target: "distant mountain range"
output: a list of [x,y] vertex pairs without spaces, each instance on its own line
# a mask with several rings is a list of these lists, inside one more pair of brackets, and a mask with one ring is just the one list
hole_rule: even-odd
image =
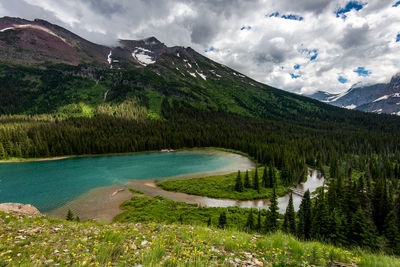
[[354,109],[368,112],[393,114],[400,115],[400,72],[393,77],[389,83],[385,84],[364,85],[358,84],[353,85],[348,91],[338,94],[332,94],[321,91],[314,92],[316,93],[307,96],[329,104],[350,109]]

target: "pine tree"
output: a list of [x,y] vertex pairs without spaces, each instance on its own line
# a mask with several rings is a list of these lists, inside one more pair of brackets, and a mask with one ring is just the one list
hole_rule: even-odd
[[335,159],[331,162],[330,167],[329,174],[330,178],[337,178],[339,170],[337,169],[339,169],[338,165],[338,161]]
[[220,214],[218,227],[221,228],[225,228],[227,221],[226,212],[224,211]]
[[7,156],[6,151],[3,146],[3,145],[0,141],[0,159],[5,159]]
[[369,222],[364,213],[361,209],[359,209],[353,214],[350,227],[350,237],[349,239],[350,243],[357,244],[355,245],[373,248],[376,246],[376,238],[375,234],[373,230],[374,229],[373,225]]
[[394,211],[390,211],[386,217],[383,231],[385,238],[386,236],[387,241],[387,245],[388,249],[397,254],[399,253],[400,245],[400,239],[399,232],[397,224],[397,220],[396,215]]
[[267,168],[265,165],[262,178],[262,186],[265,188],[267,188],[269,184],[268,183],[268,179]]
[[270,231],[276,231],[278,228],[279,209],[278,205],[276,191],[274,186],[273,191],[273,195],[270,201],[270,205],[269,210],[266,227],[267,232]]
[[275,169],[273,165],[271,164],[269,167],[268,173],[268,177],[267,188],[271,188],[274,187],[275,181]]
[[286,228],[285,230],[289,233],[293,234],[294,236],[296,233],[296,229],[295,214],[293,202],[293,197],[291,192],[288,205],[286,209],[285,217],[286,223]]
[[250,231],[254,229],[254,222],[253,213],[253,209],[250,209],[250,210],[246,224],[247,229]]
[[260,192],[259,181],[258,172],[256,167],[255,172],[253,179],[253,187],[256,191],[257,189],[258,194]]
[[66,220],[69,221],[73,221],[74,219],[74,214],[73,213],[69,208],[66,215]]
[[237,178],[236,177],[235,191],[239,192],[243,192],[243,190],[244,190],[241,176],[240,171],[238,171]]
[[343,221],[345,220],[344,216],[337,210],[339,209],[332,209],[334,210],[330,211],[327,228],[329,233],[328,238],[332,243],[336,244],[349,245],[348,238],[345,233],[346,232],[344,228],[345,228]]
[[311,208],[312,210],[310,194],[309,190],[307,190],[304,195],[301,202],[299,211],[298,216],[299,221],[298,224],[297,230],[298,236],[304,239],[310,239],[310,236],[312,219]]
[[323,240],[328,239],[329,235],[330,234],[328,229],[329,227],[329,213],[328,209],[324,195],[324,191],[322,189],[316,199],[313,212],[312,217],[311,236],[316,239]]
[[257,230],[260,234],[262,225],[261,220],[261,211],[259,208],[258,212],[257,223]]
[[251,188],[250,180],[249,177],[248,170],[246,170],[246,172],[244,180],[244,187],[247,188]]

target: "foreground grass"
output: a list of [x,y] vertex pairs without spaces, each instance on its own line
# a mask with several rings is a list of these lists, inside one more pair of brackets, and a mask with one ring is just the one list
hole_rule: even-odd
[[[263,167],[258,169],[258,173],[260,184],[260,191],[255,190],[252,188],[245,188],[243,192],[238,192],[234,190],[236,181],[237,173],[233,173],[225,175],[212,176],[208,177],[197,178],[181,180],[167,180],[156,184],[165,190],[185,193],[195,195],[217,198],[222,198],[242,200],[247,200],[267,198],[271,198],[273,189],[271,188],[263,188],[261,185],[261,180],[264,169]],[[280,184],[279,178],[278,179],[278,185],[276,189],[277,196],[285,195],[288,192],[288,188]],[[252,182],[255,170],[249,171],[250,182]],[[277,178],[279,176],[279,172],[277,172]],[[241,176],[245,176],[243,172]]]
[[296,238],[279,232],[267,235],[253,235],[229,229],[225,230],[208,228],[201,226],[171,225],[165,225],[154,223],[147,223],[102,225],[92,222],[79,223],[52,219],[45,217],[30,217],[14,214],[8,214],[0,212],[0,266],[27,266],[50,265],[73,266],[134,266],[140,264],[144,266],[223,266],[249,264],[268,266],[305,266],[309,265],[328,266],[334,263],[341,263],[365,266],[400,266],[400,259],[393,257],[369,254],[361,250],[346,250],[316,242],[300,242]]

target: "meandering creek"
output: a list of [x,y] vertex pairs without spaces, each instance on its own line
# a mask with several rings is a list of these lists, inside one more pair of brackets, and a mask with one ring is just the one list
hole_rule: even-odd
[[[183,193],[166,191],[156,186],[156,181],[132,181],[128,184],[150,196],[160,195],[173,200],[195,204],[206,207],[228,207],[237,206],[247,208],[260,208],[267,209],[270,203],[269,199],[247,200],[246,201],[242,200],[220,199],[191,195]],[[312,193],[319,187],[323,186],[325,180],[318,171],[309,169],[306,182],[299,184],[295,187],[295,191],[299,193],[308,190]],[[287,195],[278,198],[279,213],[284,213],[289,202],[290,194],[285,194]],[[299,208],[302,198],[301,194],[293,194],[293,202],[296,212]]]

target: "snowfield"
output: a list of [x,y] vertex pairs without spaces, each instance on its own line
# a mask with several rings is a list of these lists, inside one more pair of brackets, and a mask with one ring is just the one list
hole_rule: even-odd
[[137,47],[132,54],[133,58],[137,60],[141,65],[146,66],[150,64],[154,64],[156,61],[153,60],[152,56],[148,55],[149,54],[153,54],[153,52],[147,49],[141,47]]

